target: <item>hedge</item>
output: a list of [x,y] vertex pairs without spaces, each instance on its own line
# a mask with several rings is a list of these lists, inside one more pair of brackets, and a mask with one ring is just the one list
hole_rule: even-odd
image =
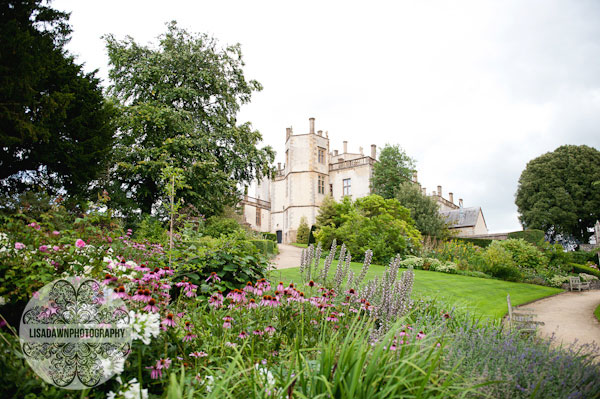
[[598,258],[597,251],[583,251],[580,250],[576,251],[567,252],[566,254],[568,258],[571,263],[580,264],[584,264],[590,262],[598,263]]
[[512,233],[508,233],[508,239],[523,239],[528,242],[535,245],[539,244],[543,240],[545,239],[545,235],[544,231],[535,229],[527,229],[529,230],[510,232]]
[[262,235],[265,240],[269,240],[275,242],[277,242],[277,235],[274,233],[267,232],[263,232]]
[[469,238],[466,238],[459,237],[455,238],[451,239],[454,240],[472,244],[480,247],[485,248],[491,244],[494,240],[490,239]]
[[593,275],[599,278],[600,278],[600,271],[596,269],[592,268],[588,266],[574,263],[570,263],[568,264],[572,267],[572,271],[575,273],[585,273]]
[[276,243],[271,240],[264,239],[266,240],[251,240],[252,244],[259,250],[263,253],[266,254],[274,254],[276,251]]

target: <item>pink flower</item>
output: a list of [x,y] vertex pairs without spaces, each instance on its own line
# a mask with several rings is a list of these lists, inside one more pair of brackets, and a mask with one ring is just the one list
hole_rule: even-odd
[[192,333],[188,333],[183,337],[182,341],[185,342],[189,342],[198,337],[196,336],[198,335],[190,334]]
[[256,335],[262,336],[264,333],[263,331],[259,330],[255,330],[254,329],[253,334]]
[[161,359],[157,360],[156,368],[160,370],[161,369],[168,369],[170,366],[172,361],[168,358],[163,358],[165,359]]
[[156,313],[160,310],[159,309],[156,305],[156,301],[152,298],[148,301],[148,305],[143,308],[143,310],[149,312]]
[[60,247],[55,245],[52,247],[54,251],[59,251],[60,249]]
[[20,250],[20,249],[24,249],[26,247],[23,243],[19,242],[16,242],[15,245],[15,249]]
[[42,245],[39,247],[39,251],[42,252],[48,252],[48,246],[44,245]]
[[211,273],[207,279],[206,278],[205,282],[209,282],[212,278],[213,281],[221,281],[220,277],[218,276],[216,272],[211,272]]
[[242,331],[238,336],[238,338],[243,339],[247,338],[248,336],[248,334],[244,331]]
[[207,357],[208,355],[208,354],[202,351],[199,352],[197,351],[189,354],[190,357],[194,357],[198,358]]
[[55,230],[51,233],[54,235],[58,235],[56,236],[60,235],[60,232]]
[[175,325],[174,317],[172,313],[168,313],[166,317],[161,323],[162,324],[166,326],[175,327],[176,323]]
[[75,245],[78,248],[84,248],[86,245],[85,241],[84,241],[81,239],[77,239]]
[[150,369],[151,371],[151,378],[154,379],[162,378],[162,371],[156,367],[154,366],[150,366],[152,367],[146,367],[146,369]]
[[265,328],[265,332],[270,333],[268,334],[272,334],[276,332],[275,328],[270,325]]

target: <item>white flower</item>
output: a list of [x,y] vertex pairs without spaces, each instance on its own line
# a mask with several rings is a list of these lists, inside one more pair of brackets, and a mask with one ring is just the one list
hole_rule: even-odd
[[0,306],[2,306],[6,304],[6,299],[4,297],[0,296]]
[[108,359],[102,359],[101,361],[104,374],[105,378],[109,378],[116,374],[121,374],[124,370],[124,366],[125,358],[118,356]]
[[272,373],[266,368],[262,367],[258,364],[255,364],[255,368],[258,372],[260,376],[263,380],[266,380],[267,388],[272,388],[275,384],[275,379]]
[[106,396],[106,399],[115,399],[116,395],[114,392],[110,391],[109,391]]
[[132,324],[131,325],[132,329],[131,336],[133,340],[140,339],[146,345],[150,344],[151,337],[157,337],[160,333],[160,315],[157,313],[145,313],[130,311],[129,313]]
[[212,388],[214,384],[214,377],[211,375],[209,375],[204,378],[204,382],[202,383],[206,384],[206,388],[207,392],[211,393],[212,392]]
[[123,385],[117,394],[113,393],[112,391],[107,394],[107,399],[115,399],[117,395],[121,398],[128,399],[148,399],[148,389],[141,389],[141,398],[140,395],[140,385],[135,378],[130,380],[127,384]]

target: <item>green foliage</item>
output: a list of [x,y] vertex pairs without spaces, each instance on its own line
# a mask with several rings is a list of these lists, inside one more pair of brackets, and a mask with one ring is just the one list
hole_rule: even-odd
[[202,231],[205,235],[216,238],[218,238],[222,236],[244,231],[242,227],[235,219],[221,216],[212,216],[207,219],[204,227]]
[[[185,277],[195,284],[201,286],[202,292],[207,292],[208,287],[201,276],[206,276],[214,272],[223,280],[216,285],[222,291],[243,287],[247,281],[256,281],[264,276],[268,267],[268,259],[246,236],[243,232],[237,232],[215,238],[209,236],[201,237],[193,242],[185,241],[177,245],[178,256],[175,260],[175,268],[178,278]],[[273,242],[266,240],[258,240],[265,246]]]
[[583,251],[580,250],[576,251],[570,251],[565,253],[569,263],[585,264],[589,262],[595,263],[597,264],[599,260],[598,253],[595,251]]
[[275,243],[271,240],[250,240],[255,247],[262,253],[265,255],[268,255],[276,253],[276,243]]
[[574,263],[570,263],[569,265],[571,269],[570,271],[573,273],[584,273],[593,275],[600,278],[600,272],[598,269],[594,268],[584,265]]
[[552,241],[559,239],[574,239],[579,242],[587,243],[591,233],[588,231],[600,217],[600,185],[592,184],[600,179],[600,151],[588,146],[563,145],[552,152],[542,155],[530,161],[520,176],[518,188],[515,201],[520,214],[520,220],[525,229],[539,229],[545,232],[548,238]]
[[522,239],[506,239],[508,240],[495,241],[488,249],[494,246],[505,249],[511,254],[514,264],[521,269],[540,273],[544,272],[548,265],[548,260],[538,248]]
[[265,239],[270,240],[276,243],[277,241],[277,235],[274,233],[266,232],[262,232],[261,234],[264,238]]
[[508,233],[508,238],[515,239],[522,239],[532,244],[537,245],[545,239],[545,235],[544,231],[535,229],[527,229],[529,230],[517,231]]
[[373,165],[373,172],[370,183],[372,193],[379,195],[386,199],[395,198],[402,184],[406,182],[410,182],[415,169],[415,161],[405,153],[405,151],[398,145],[394,145],[386,144],[380,151],[378,162]]
[[484,262],[482,257],[483,249],[470,242],[466,242],[462,240],[453,239],[453,240],[441,243],[433,251],[432,256],[434,256],[442,261],[447,261],[455,263],[460,270],[472,270],[483,271],[484,267]]
[[400,262],[400,266],[405,268],[411,267],[418,270],[427,270],[440,272],[453,274],[457,272],[457,268],[456,264],[448,261],[443,263],[437,259],[433,258],[421,257],[409,256]]
[[299,226],[297,231],[296,242],[299,243],[304,244],[308,244],[309,237],[310,233],[310,230],[308,226],[306,217],[302,216],[304,217],[301,217]]
[[75,202],[90,198],[99,187],[92,185],[106,169],[112,142],[113,129],[112,125],[113,107],[105,102],[99,80],[94,73],[86,74],[64,47],[68,41],[71,30],[68,24],[68,15],[43,5],[41,0],[3,1],[0,6],[0,36],[2,44],[0,48],[0,74],[2,78],[0,90],[0,140],[2,147],[0,154],[0,190],[5,194],[13,194],[37,187],[54,194],[66,192]]
[[167,231],[163,223],[156,217],[149,215],[145,215],[137,226],[135,230],[135,239],[142,241],[147,241],[164,245],[168,242]]
[[594,314],[597,320],[600,322],[600,303],[596,309],[595,308]]
[[490,239],[467,238],[462,237],[455,237],[457,238],[453,238],[453,240],[461,242],[470,243],[479,247],[484,248],[488,247],[494,240]]
[[314,234],[316,230],[316,225],[312,225],[310,230],[308,244],[315,244],[316,242],[315,236]]
[[410,211],[402,206],[396,199],[385,199],[377,195],[372,195],[360,198],[353,202],[347,197],[340,203],[333,205],[337,212],[332,219],[341,221],[339,226],[333,222],[321,226],[315,236],[324,248],[329,248],[334,238],[339,243],[344,243],[354,258],[359,260],[369,248],[373,251],[373,261],[386,263],[397,254],[404,255],[417,252],[421,245],[421,235],[414,225],[414,221],[410,217]]
[[503,280],[512,281],[518,281],[522,278],[522,274],[513,260],[513,255],[506,249],[501,246],[495,244],[499,243],[496,241],[486,249],[483,255],[483,259],[485,263],[485,273]]
[[400,204],[410,210],[412,219],[415,221],[415,225],[422,235],[443,239],[448,237],[449,233],[446,222],[439,212],[439,206],[436,200],[423,194],[419,186],[411,182],[404,182],[397,189],[395,198],[400,202]]
[[147,214],[163,199],[160,175],[166,164],[183,169],[185,187],[178,190],[177,196],[207,216],[220,214],[224,206],[236,204],[240,196],[238,188],[271,173],[270,165],[275,156],[271,147],[257,148],[262,138],[260,133],[252,128],[249,123],[237,124],[236,116],[241,106],[249,102],[253,92],[261,90],[261,84],[244,77],[240,45],[221,47],[216,40],[206,35],[188,33],[173,22],[168,25],[168,31],[159,37],[157,48],[140,45],[130,37],[120,41],[109,35],[105,37],[111,68],[109,75],[112,82],[110,92],[119,106],[118,126],[120,131],[115,147],[116,166],[112,177],[114,181],[113,193],[122,209],[140,209]]

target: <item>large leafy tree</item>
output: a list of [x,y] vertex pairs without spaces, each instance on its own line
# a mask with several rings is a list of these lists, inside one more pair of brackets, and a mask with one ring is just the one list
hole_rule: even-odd
[[11,0],[0,3],[0,134],[0,188],[5,194],[25,191],[35,186],[50,192],[66,192],[74,197],[82,197],[90,193],[91,184],[105,168],[112,144],[111,107],[105,103],[100,84],[94,73],[85,74],[64,48],[71,32],[68,23],[68,14],[57,11],[43,4],[41,0]]
[[339,243],[344,243],[355,260],[361,260],[366,250],[370,248],[373,252],[373,262],[385,263],[398,254],[404,255],[417,252],[421,246],[421,235],[415,227],[414,222],[410,216],[410,211],[404,207],[395,199],[385,199],[378,195],[370,195],[353,201],[346,196],[340,204],[330,199],[321,210],[318,220],[318,229],[315,235],[324,248],[329,248],[334,238]]
[[600,152],[592,147],[586,146],[564,145],[551,152],[542,155],[530,161],[520,176],[516,197],[516,202],[523,227],[529,229],[539,229],[545,231],[550,240],[574,240],[578,242],[587,242],[592,233],[588,231],[600,217],[600,187],[593,182],[600,180]]
[[398,145],[394,145],[386,144],[380,153],[378,162],[374,163],[373,174],[371,180],[371,193],[379,195],[387,199],[394,198],[399,189],[401,184],[407,181],[411,181],[415,168],[415,163],[413,159],[407,155],[403,149]]
[[439,205],[436,200],[423,194],[419,185],[411,182],[404,182],[399,187],[396,193],[396,198],[400,204],[410,210],[411,217],[415,221],[415,225],[422,235],[439,238],[446,238],[450,235],[446,223],[439,212]]
[[224,205],[234,204],[239,197],[239,187],[269,173],[274,154],[270,147],[259,149],[261,134],[248,123],[238,124],[236,118],[241,105],[249,102],[252,93],[261,89],[261,85],[253,80],[246,80],[242,71],[243,64],[240,45],[220,47],[215,39],[203,34],[193,34],[177,27],[176,22],[171,22],[166,33],[160,36],[158,47],[139,45],[130,37],[120,41],[110,35],[105,37],[111,68],[109,75],[112,81],[110,91],[120,106],[119,129],[115,151],[116,164],[112,171],[113,179],[116,183],[113,199],[149,214],[161,200],[161,170],[170,165],[181,168],[184,175],[184,187],[178,190],[177,195],[206,215],[218,214]]

